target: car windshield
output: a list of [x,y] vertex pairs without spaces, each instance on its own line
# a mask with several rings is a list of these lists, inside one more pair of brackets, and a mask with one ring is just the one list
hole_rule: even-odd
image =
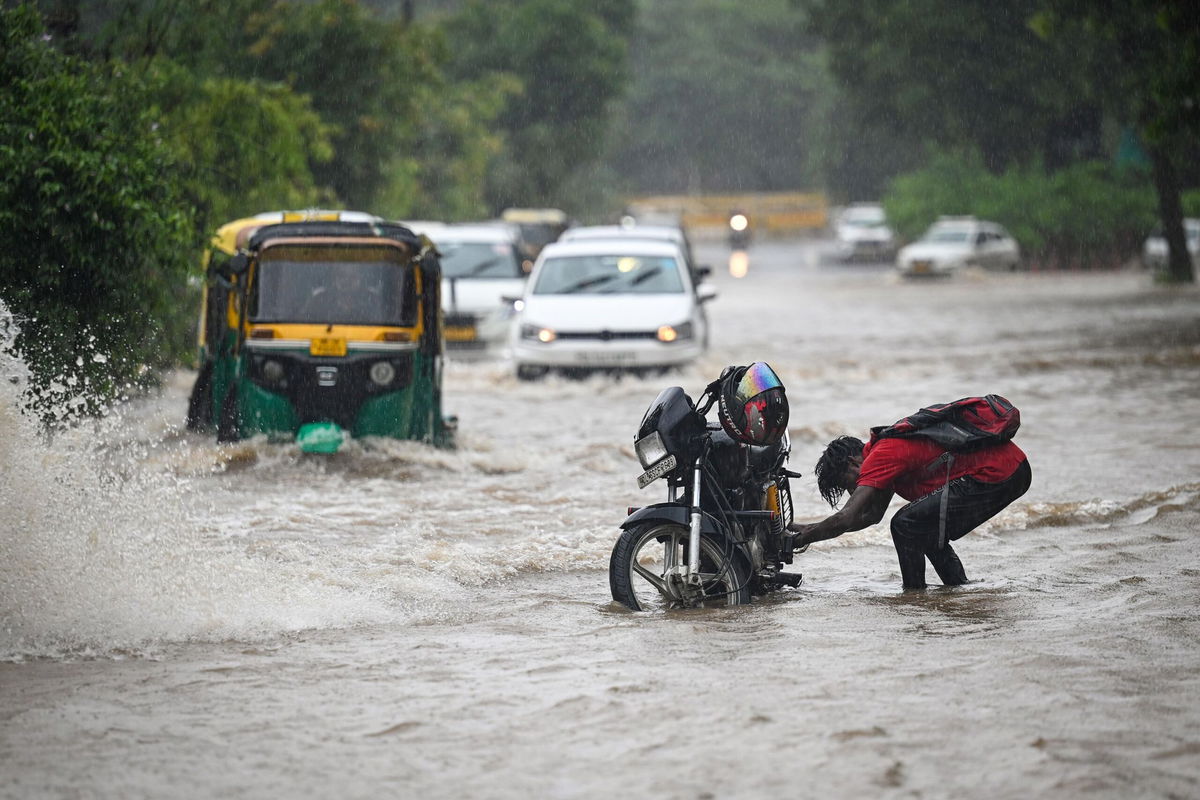
[[501,242],[457,242],[443,238],[437,239],[437,247],[441,257],[442,272],[445,277],[460,278],[519,278],[523,276],[519,261],[511,245]]
[[403,254],[394,247],[348,246],[319,246],[279,246],[265,250],[259,265],[250,310],[251,321],[259,322],[377,325],[415,325],[416,309],[409,269],[404,263]]
[[566,256],[547,259],[543,264],[532,293],[536,295],[624,293],[629,294],[665,294],[683,293],[684,285],[677,260],[669,256],[588,255],[584,256]]
[[965,243],[969,241],[970,233],[968,230],[959,228],[932,228],[921,239],[926,242],[949,243]]
[[847,211],[841,220],[843,224],[855,227],[875,227],[884,225],[886,221],[883,210],[873,210],[861,209],[859,210]]

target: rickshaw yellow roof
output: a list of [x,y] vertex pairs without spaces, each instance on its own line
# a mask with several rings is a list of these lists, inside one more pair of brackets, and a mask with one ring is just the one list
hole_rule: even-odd
[[212,247],[232,256],[248,237],[252,230],[266,225],[293,222],[318,221],[377,222],[383,219],[364,212],[332,210],[312,209],[268,212],[230,222],[218,228],[212,239]]

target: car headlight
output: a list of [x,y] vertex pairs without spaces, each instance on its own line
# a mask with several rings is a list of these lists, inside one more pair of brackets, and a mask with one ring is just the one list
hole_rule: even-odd
[[554,341],[558,337],[553,329],[539,326],[526,324],[521,326],[521,338],[531,340],[539,341],[543,343],[549,343]]
[[689,321],[674,326],[664,325],[657,329],[657,339],[661,342],[668,343],[672,343],[677,341],[688,340],[693,337],[693,323]]
[[635,451],[643,468],[647,469],[668,455],[665,445],[659,433],[656,431],[635,442]]

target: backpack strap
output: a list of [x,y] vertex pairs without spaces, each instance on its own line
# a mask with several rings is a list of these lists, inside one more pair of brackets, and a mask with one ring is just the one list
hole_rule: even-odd
[[947,451],[925,467],[928,472],[933,472],[944,462],[946,469],[946,481],[942,489],[939,507],[939,525],[938,550],[943,549],[946,544],[946,528],[948,512],[949,488],[951,471],[954,460],[954,453]]

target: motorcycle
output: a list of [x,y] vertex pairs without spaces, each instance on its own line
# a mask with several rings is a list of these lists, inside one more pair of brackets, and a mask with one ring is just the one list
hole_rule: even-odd
[[729,216],[728,224],[729,244],[732,251],[744,250],[749,246],[751,235],[749,218],[745,213],[735,212]]
[[793,563],[794,537],[786,528],[793,518],[789,479],[801,477],[786,468],[791,445],[786,434],[772,445],[753,446],[735,440],[717,423],[706,420],[728,368],[721,378],[706,386],[697,406],[680,386],[664,389],[646,411],[635,438],[635,450],[644,471],[637,481],[640,489],[661,478],[667,483],[667,501],[630,510],[611,554],[609,572],[612,599],[636,611],[657,607],[688,608],[749,604],[753,596],[801,583],[801,574],[783,572],[783,565]]

